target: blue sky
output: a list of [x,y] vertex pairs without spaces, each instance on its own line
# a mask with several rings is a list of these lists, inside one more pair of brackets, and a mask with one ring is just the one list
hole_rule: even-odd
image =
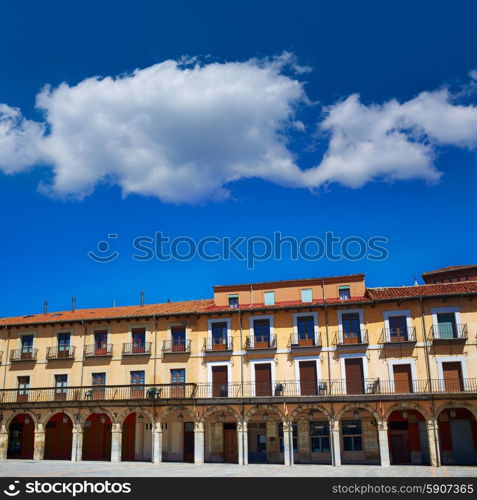
[[[45,299],[52,311],[67,308],[74,294],[79,307],[137,304],[142,289],[148,302],[211,297],[213,284],[269,280],[365,272],[368,286],[410,284],[421,272],[448,265],[475,263],[477,236],[475,230],[476,135],[472,135],[475,82],[468,74],[477,68],[476,6],[464,1],[449,2],[319,2],[313,1],[205,2],[52,2],[21,1],[1,6],[0,57],[0,103],[20,109],[24,120],[43,124],[46,136],[57,126],[55,108],[49,108],[52,122],[45,119],[46,109],[35,108],[35,97],[47,83],[52,87],[49,97],[55,106],[61,96],[54,90],[64,81],[71,89],[88,77],[122,75],[184,56],[198,57],[201,64],[239,62],[258,75],[252,57],[263,61],[286,52],[295,55],[292,63],[285,65],[269,78],[284,78],[283,100],[293,111],[293,118],[305,125],[305,132],[288,127],[280,136],[288,141],[281,152],[302,170],[320,165],[329,145],[329,137],[316,131],[331,107],[336,113],[339,132],[348,133],[347,120],[339,115],[340,103],[357,93],[365,111],[394,99],[403,104],[423,93],[449,86],[453,103],[469,108],[469,121],[464,120],[461,135],[449,137],[449,130],[459,130],[460,113],[441,124],[419,125],[427,137],[408,136],[408,142],[431,146],[432,170],[423,164],[411,165],[415,170],[405,179],[375,180],[371,172],[359,188],[347,185],[347,176],[353,177],[353,162],[338,181],[328,174],[329,183],[318,185],[316,180],[300,180],[306,187],[293,185],[294,172],[281,181],[280,173],[246,176],[202,194],[191,205],[184,197],[206,180],[202,174],[194,175],[194,165],[188,173],[191,184],[184,188],[174,177],[172,200],[166,194],[154,195],[144,185],[126,194],[124,182],[97,182],[86,196],[77,196],[76,171],[68,164],[66,183],[48,192],[38,187],[54,183],[54,171],[45,156],[30,168],[18,167],[14,174],[0,173],[1,235],[0,257],[3,286],[0,304],[0,316],[40,312]],[[243,261],[133,262],[131,240],[138,235],[153,236],[157,230],[171,237],[185,235],[197,240],[206,236],[271,236],[275,230],[297,238],[320,236],[329,231],[342,238],[354,235],[367,238],[377,235],[388,238],[389,259],[376,263],[367,259],[356,262],[269,260],[248,271]],[[121,254],[110,264],[98,264],[86,254],[110,233],[119,234],[113,245]],[[83,101],[65,101],[77,115],[86,125],[108,96],[99,93]],[[434,100],[417,117],[413,108],[401,109],[401,119],[421,124],[434,106]],[[178,152],[191,147],[186,131],[173,136]],[[303,103],[287,86],[297,81],[313,105]],[[366,127],[364,117],[355,110],[359,130]],[[170,118],[171,127],[183,123],[177,114]],[[228,199],[219,199],[222,187],[232,192]],[[309,72],[295,71],[293,64],[309,67]],[[54,162],[66,164],[56,148]],[[204,123],[212,123],[217,134],[216,122],[204,115]],[[441,172],[440,181],[432,181],[433,172]],[[389,112],[382,108],[379,116],[387,119]],[[124,112],[134,114],[134,102]],[[205,115],[209,111],[192,102]],[[264,124],[270,111],[264,108]]]

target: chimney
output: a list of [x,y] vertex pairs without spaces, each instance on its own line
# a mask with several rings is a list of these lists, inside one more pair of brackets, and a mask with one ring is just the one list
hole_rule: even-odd
[[169,303],[171,303],[171,298],[168,298],[167,301]]
[[71,311],[74,312],[75,312],[76,308],[76,297],[72,297],[72,302]]
[[48,310],[48,302],[46,299],[43,304],[43,313],[46,314],[47,314]]
[[144,291],[141,291],[140,294],[140,305],[143,306],[144,306]]

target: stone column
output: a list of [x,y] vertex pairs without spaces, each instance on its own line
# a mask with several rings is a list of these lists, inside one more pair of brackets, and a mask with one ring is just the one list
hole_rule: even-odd
[[74,463],[82,460],[83,435],[83,430],[80,424],[73,425],[72,436],[72,454],[71,459]]
[[431,466],[436,467],[440,465],[439,449],[438,445],[439,441],[438,430],[438,423],[436,419],[432,418],[427,421],[427,432],[430,462]]
[[332,452],[333,464],[336,466],[341,466],[341,451],[340,438],[339,421],[334,420],[330,420],[330,427],[332,442]]
[[378,422],[378,435],[380,455],[381,466],[385,466],[386,467],[390,466],[389,444],[388,439],[388,429],[387,422]]
[[293,428],[291,422],[283,422],[283,431],[284,453],[284,462],[285,466],[292,466],[294,462],[293,451]]
[[204,463],[204,455],[205,437],[204,426],[203,422],[196,422],[194,426],[194,463],[199,465]]
[[45,432],[43,424],[37,424],[35,428],[34,437],[34,451],[33,460],[36,461],[43,460],[44,456],[45,438]]
[[248,436],[247,421],[239,421],[237,424],[237,429],[238,451],[238,458],[239,464],[244,466],[248,465]]
[[153,424],[152,439],[152,461],[154,464],[158,464],[162,462],[162,442],[163,438],[162,429],[162,423],[158,422]]
[[0,460],[6,460],[7,456],[8,444],[8,432],[4,424],[0,425]]
[[111,452],[111,462],[121,462],[122,442],[122,429],[120,423],[113,423],[112,426]]
[[311,461],[310,434],[310,424],[308,420],[303,420],[303,419],[298,422],[297,428],[298,432],[297,440],[298,442],[298,450],[300,463],[307,462]]

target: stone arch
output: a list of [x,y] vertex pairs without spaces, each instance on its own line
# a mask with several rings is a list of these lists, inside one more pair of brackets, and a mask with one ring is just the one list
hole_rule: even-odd
[[302,404],[297,407],[290,415],[289,420],[294,422],[296,418],[299,413],[306,410],[310,410],[313,409],[318,411],[324,414],[324,416],[328,419],[330,419],[330,415],[328,411],[322,406],[317,404]]
[[108,416],[113,426],[116,422],[117,424],[117,419],[113,413],[109,410],[105,408],[101,407],[96,407],[94,408],[90,408],[89,411],[85,411],[85,412],[81,414],[79,423],[83,429],[85,423],[91,415],[96,414],[104,414]]
[[121,426],[122,427],[127,417],[132,413],[136,413],[141,414],[141,413],[147,416],[151,423],[154,423],[154,417],[153,413],[150,412],[150,410],[140,407],[128,407],[117,414],[116,420]]
[[229,406],[225,405],[220,405],[216,406],[213,406],[208,408],[202,415],[199,420],[201,422],[206,422],[206,420],[214,414],[214,413],[222,411],[227,414],[233,416],[236,420],[238,422],[241,420],[239,415],[234,409]]
[[441,412],[442,413],[445,409],[456,408],[464,408],[471,412],[471,413],[477,421],[477,408],[474,406],[468,403],[461,401],[447,401],[439,406],[436,410],[436,418],[438,418]]
[[358,403],[351,403],[345,406],[337,412],[334,418],[337,421],[341,420],[342,416],[348,411],[356,409],[362,409],[367,411],[372,414],[378,424],[382,423],[382,417],[377,413],[376,409],[365,403],[361,403],[357,402]]
[[71,420],[73,426],[77,423],[77,419],[75,415],[69,410],[59,408],[55,408],[55,409],[50,410],[45,413],[42,415],[39,423],[43,424],[43,426],[47,426],[46,425],[53,416],[59,413],[63,413],[67,415]]
[[393,405],[387,410],[383,418],[384,421],[387,422],[394,411],[413,410],[417,410],[423,417],[427,422],[431,417],[430,413],[424,408],[420,405],[412,402],[401,402]]
[[244,417],[244,421],[248,422],[253,415],[261,411],[265,410],[270,411],[270,412],[275,414],[282,422],[286,422],[286,418],[282,412],[275,407],[271,405],[258,405],[253,407],[245,413]]
[[18,415],[26,414],[31,417],[35,427],[36,428],[39,422],[36,416],[32,411],[28,410],[20,410],[22,411],[12,412],[7,418],[5,422],[5,426],[8,432],[8,430],[10,425],[14,418]]
[[187,413],[191,416],[193,421],[196,422],[199,420],[198,415],[194,413],[192,409],[188,407],[182,406],[169,406],[159,414],[159,420],[160,422],[164,422],[165,418],[170,414],[174,412],[180,412]]

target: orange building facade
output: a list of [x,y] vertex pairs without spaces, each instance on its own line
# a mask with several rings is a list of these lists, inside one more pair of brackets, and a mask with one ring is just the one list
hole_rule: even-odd
[[452,465],[477,463],[477,281],[462,280],[405,287],[366,288],[364,274],[214,287],[214,299],[99,309],[83,309],[0,319],[0,459],[150,461],[159,464],[163,461],[254,463],[376,464]]

